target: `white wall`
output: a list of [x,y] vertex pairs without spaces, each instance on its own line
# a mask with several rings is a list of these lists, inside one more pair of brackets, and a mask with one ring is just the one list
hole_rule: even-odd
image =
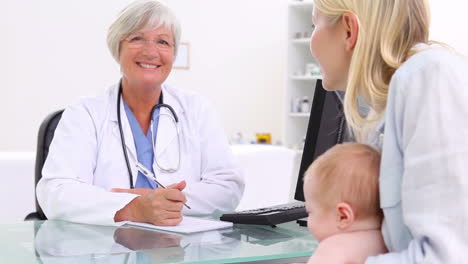
[[468,5],[468,1],[464,0],[430,0],[432,18],[430,39],[443,42],[449,44],[463,54],[468,55],[468,22],[467,17]]
[[[0,30],[2,37],[0,44],[0,73],[2,102],[0,106],[0,119],[4,125],[0,131],[0,151],[34,151],[37,129],[42,119],[52,111],[64,107],[77,97],[96,94],[117,81],[119,77],[118,65],[111,58],[105,44],[106,30],[120,9],[131,1],[127,0],[94,1],[90,0],[25,0],[21,1],[3,0],[0,12]],[[286,35],[286,0],[165,0],[180,18],[183,28],[183,40],[191,43],[191,70],[174,70],[167,82],[176,86],[194,90],[209,97],[215,105],[228,135],[241,130],[250,137],[255,132],[272,132],[275,141],[282,138],[283,88],[285,75]],[[468,2],[461,0],[431,0],[433,19],[430,38],[448,43],[463,53],[468,55],[468,36],[466,28],[465,13],[468,8]]]
[[216,106],[220,113],[227,133],[231,135],[237,131],[241,131],[253,138],[255,132],[272,132],[275,141],[282,138],[283,97],[285,78],[285,62],[287,42],[286,30],[287,14],[286,0],[243,0],[239,1],[217,0],[190,1],[184,0],[171,0],[166,2],[176,11],[182,22],[184,40],[190,41],[192,51],[191,71],[177,71],[170,77],[168,82],[181,87],[197,90],[209,97]]
[[[0,31],[2,35],[0,50],[0,70],[2,102],[0,106],[0,119],[4,125],[0,131],[0,151],[33,151],[35,147],[37,130],[42,119],[50,112],[64,107],[78,97],[97,94],[119,79],[119,68],[110,56],[105,43],[106,31],[120,9],[131,1],[127,0],[98,1],[90,0],[73,1],[69,0],[25,0],[21,1],[3,0],[0,15]],[[228,136],[239,130],[250,136],[255,132],[271,132],[276,140],[282,138],[282,102],[286,41],[286,0],[238,0],[234,1],[220,0],[166,0],[167,4],[173,9],[181,21],[183,30],[182,40],[191,44],[191,70],[174,70],[167,82],[176,86],[193,90],[207,96],[215,104]]]

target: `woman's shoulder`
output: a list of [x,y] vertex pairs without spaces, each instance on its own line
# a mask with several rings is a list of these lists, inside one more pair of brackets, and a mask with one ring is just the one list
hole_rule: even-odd
[[113,85],[103,90],[98,91],[96,94],[92,95],[86,95],[80,96],[72,100],[69,106],[92,106],[97,105],[95,106],[101,105],[101,107],[103,103],[109,103],[109,102],[112,97],[116,97],[116,96],[118,85]]
[[397,70],[391,78],[389,90],[389,95],[402,93],[406,96],[410,93],[416,94],[427,93],[440,93],[441,89],[445,89],[448,87],[458,92],[462,89],[466,89],[468,82],[468,59],[462,55],[449,48],[438,46],[430,46],[422,44],[414,47],[419,51],[412,56],[404,63]]
[[194,91],[188,89],[178,88],[165,84],[163,86],[163,97],[166,102],[179,104],[182,109],[186,112],[190,111],[194,114],[194,110],[202,110],[208,108],[212,106],[211,102],[205,97]]
[[163,92],[163,94],[165,93],[182,100],[190,100],[192,99],[199,100],[203,99],[201,95],[195,91],[185,88],[176,87],[168,84],[163,84],[162,88]]
[[447,72],[457,73],[458,72],[462,72],[466,73],[468,69],[468,58],[460,54],[448,47],[444,47],[439,45],[434,45],[418,44],[413,48],[417,52],[413,55],[397,69],[392,79],[411,79],[419,74],[424,73]]
[[89,115],[93,119],[109,116],[109,112],[114,104],[116,109],[117,100],[116,102],[117,95],[116,94],[118,85],[114,85],[102,91],[101,91],[95,95],[87,96],[83,96],[76,99],[70,104],[65,108],[65,112],[72,113],[78,115]]

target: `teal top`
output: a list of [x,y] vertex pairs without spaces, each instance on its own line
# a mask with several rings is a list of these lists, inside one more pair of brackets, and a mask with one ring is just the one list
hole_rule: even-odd
[[[126,113],[132,132],[135,146],[137,154],[138,161],[142,164],[156,176],[153,169],[154,151],[154,145],[156,141],[159,119],[159,113],[160,109],[156,108],[152,114],[152,124],[153,128],[148,130],[145,136],[139,123],[127,103],[123,99],[123,102]],[[153,189],[157,187],[157,184],[153,181],[149,179],[140,172],[138,171],[136,183],[134,188],[149,188]]]

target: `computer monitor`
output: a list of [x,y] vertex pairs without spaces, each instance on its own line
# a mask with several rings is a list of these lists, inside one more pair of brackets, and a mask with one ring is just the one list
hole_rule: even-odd
[[347,132],[346,123],[344,116],[342,101],[343,93],[339,92],[329,92],[323,89],[321,80],[317,80],[310,115],[305,141],[295,193],[295,199],[299,201],[305,201],[303,191],[303,177],[305,172],[311,163],[319,156],[334,145],[350,140]]

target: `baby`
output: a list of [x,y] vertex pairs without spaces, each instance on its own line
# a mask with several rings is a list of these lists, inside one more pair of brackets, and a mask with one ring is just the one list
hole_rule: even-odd
[[364,263],[367,257],[387,252],[380,230],[383,214],[379,205],[379,191],[378,183],[380,155],[377,151],[366,145],[354,143],[347,143],[334,146],[314,161],[305,173],[304,180],[304,192],[308,217],[307,225],[310,231],[320,243],[318,247],[309,260],[309,264],[325,263],[330,264],[335,263],[339,264]]

